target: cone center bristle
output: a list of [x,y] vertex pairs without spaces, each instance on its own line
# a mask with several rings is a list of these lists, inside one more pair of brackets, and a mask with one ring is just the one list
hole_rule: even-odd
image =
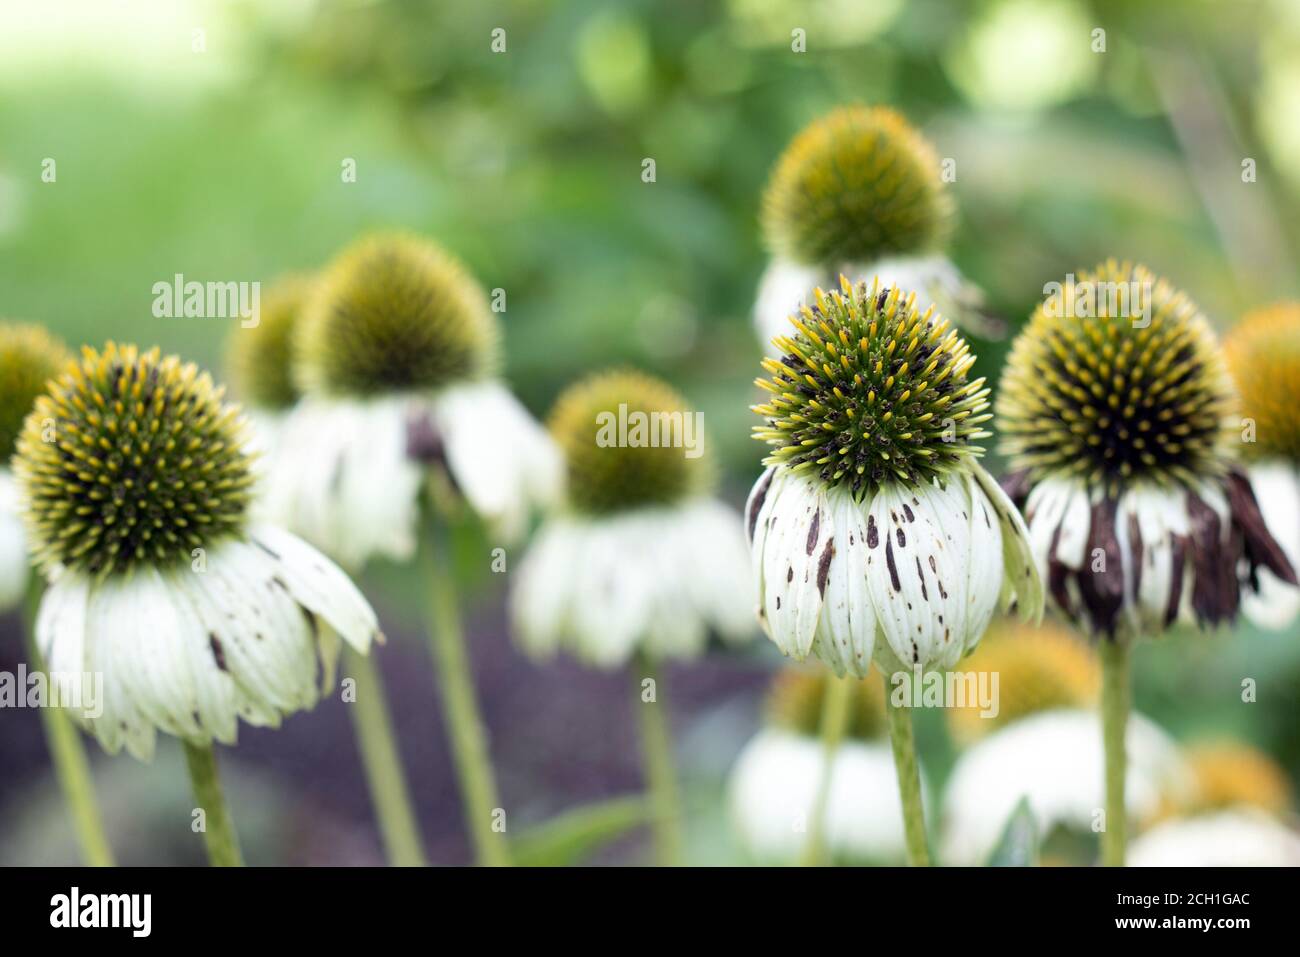
[[753,408],[767,423],[754,429],[756,437],[775,447],[766,463],[779,464],[846,488],[859,497],[889,481],[918,485],[946,475],[967,458],[984,450],[974,443],[990,434],[981,429],[988,403],[984,379],[966,379],[974,359],[965,343],[934,310],[918,312],[912,295],[863,283],[853,288],[843,278],[841,290],[827,294],[817,291],[814,304],[791,318],[793,333],[773,340],[782,356],[763,362],[771,377],[756,382],[770,394],[768,402]]
[[30,509],[28,520],[34,552],[45,566],[59,564],[95,574],[125,572],[142,563],[165,565],[196,560],[194,550],[206,548],[243,528],[252,480],[249,457],[244,448],[243,422],[235,407],[223,404],[221,391],[192,364],[111,344],[101,353],[88,350],[41,396],[21,435],[14,467]]

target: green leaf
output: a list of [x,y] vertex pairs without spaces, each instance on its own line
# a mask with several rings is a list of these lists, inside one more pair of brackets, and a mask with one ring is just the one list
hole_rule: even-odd
[[1037,825],[1027,799],[1022,797],[1009,816],[996,846],[986,864],[991,867],[1025,867],[1038,865],[1039,849],[1039,838]]
[[570,866],[578,863],[594,851],[649,821],[651,814],[649,804],[644,796],[637,795],[599,801],[566,811],[548,820],[525,830],[513,843],[512,855],[516,864],[524,866]]

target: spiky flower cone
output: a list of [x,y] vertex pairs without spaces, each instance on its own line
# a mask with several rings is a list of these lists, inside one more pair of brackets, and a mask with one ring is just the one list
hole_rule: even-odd
[[809,125],[793,141],[775,166],[763,199],[763,232],[774,255],[807,265],[843,262],[869,262],[885,255],[925,251],[941,245],[950,226],[951,202],[941,181],[939,161],[930,145],[897,113],[885,107],[852,106],[838,109]]
[[[1028,618],[1042,615],[1042,589],[1030,555],[1026,532],[1014,507],[978,462],[988,396],[982,379],[967,379],[974,360],[964,342],[933,309],[918,311],[915,296],[842,279],[839,292],[815,291],[812,304],[790,318],[794,332],[773,341],[781,356],[764,361],[771,378],[757,382],[771,397],[753,410],[765,419],[754,435],[773,447],[747,505],[747,525],[760,597],[759,616],[767,633],[783,652],[799,661],[813,652],[839,675],[865,676],[874,658],[893,690],[895,674],[953,667],[979,640],[997,606],[1016,603]],[[929,862],[910,715],[892,700],[887,710],[905,816],[909,860],[916,865]]]
[[1037,561],[1053,606],[1102,643],[1104,733],[1107,755],[1107,820],[1103,846],[1105,863],[1122,865],[1125,847],[1125,724],[1129,709],[1128,644],[1139,634],[1159,634],[1179,619],[1209,626],[1234,619],[1244,585],[1253,587],[1260,565],[1294,585],[1295,572],[1264,524],[1246,474],[1233,465],[1235,399],[1230,377],[1207,321],[1187,296],[1142,266],[1112,260],[1057,287],[1038,308],[1012,347],[997,404],[1004,448],[1015,471],[1006,481],[1014,499],[1023,503]]
[[[1269,531],[1284,551],[1293,568],[1300,562],[1300,417],[1295,410],[1300,407],[1300,303],[1283,303],[1253,311],[1244,317],[1225,337],[1225,353],[1240,395],[1242,453],[1249,462],[1249,476]],[[1278,579],[1266,566],[1257,569],[1258,594],[1246,593],[1242,610],[1257,624],[1277,630],[1289,627],[1300,613],[1300,591]]]
[[942,253],[952,225],[953,204],[942,176],[940,161],[930,144],[903,117],[888,108],[859,106],[842,107],[812,122],[796,136],[775,165],[763,197],[762,218],[764,237],[773,258],[760,284],[753,317],[764,344],[783,330],[785,316],[801,305],[810,303],[813,288],[834,286],[841,273],[855,282],[879,279],[882,288],[894,285],[916,294],[922,309],[931,304],[962,326],[994,335],[996,326],[982,314],[982,295]]

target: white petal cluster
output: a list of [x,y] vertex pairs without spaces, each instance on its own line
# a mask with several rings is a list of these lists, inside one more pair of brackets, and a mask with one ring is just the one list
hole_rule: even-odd
[[22,600],[30,575],[26,533],[21,517],[18,489],[8,469],[0,468],[0,611],[7,611],[17,606]]
[[84,724],[111,754],[123,747],[143,761],[152,757],[156,730],[197,742],[235,742],[238,718],[258,726],[277,726],[284,716],[312,707],[332,682],[340,637],[363,654],[380,635],[374,611],[345,574],[328,559],[295,536],[273,527],[256,527],[244,539],[221,543],[190,565],[161,569],[145,565],[129,575],[96,579],[66,570],[54,576],[43,598],[36,622],[36,638],[65,703],[79,703],[68,712]]
[[[1173,623],[1212,624],[1231,620],[1250,590],[1241,587],[1235,560],[1243,534],[1249,544],[1261,521],[1247,483],[1230,475],[1227,480],[1207,479],[1190,491],[1139,483],[1129,486],[1114,500],[1088,490],[1082,479],[1046,478],[1030,491],[1023,507],[1035,561],[1046,585],[1049,603],[1089,633],[1124,638],[1163,631]],[[1276,581],[1279,605],[1299,601],[1295,588]],[[1258,575],[1272,576],[1261,564]]]
[[827,267],[802,265],[783,259],[773,259],[760,279],[753,312],[753,324],[764,348],[768,347],[773,337],[789,334],[788,318],[805,305],[812,305],[812,293],[815,288],[832,289],[839,287],[839,275],[844,274],[854,286],[864,281],[869,285],[878,277],[880,288],[895,286],[917,294],[916,307],[923,313],[931,304],[941,314],[950,318],[961,328],[993,335],[998,331],[982,314],[983,293],[963,276],[955,265],[944,256],[887,257],[869,264],[845,263]]
[[1127,862],[1132,867],[1300,867],[1300,834],[1258,810],[1243,807],[1182,819],[1170,820],[1155,826],[1132,842],[1129,848]]
[[280,424],[277,448],[271,453],[259,514],[286,526],[350,567],[358,567],[373,555],[408,560],[415,551],[420,494],[430,459],[436,460],[471,507],[508,541],[521,537],[531,510],[555,499],[562,483],[562,460],[548,435],[501,383],[490,381],[453,386],[432,395],[412,394],[366,399],[304,398]]
[[[1100,716],[1089,710],[1059,710],[1034,714],[990,735],[964,753],[951,773],[943,805],[943,861],[949,865],[983,865],[996,845],[1005,824],[1022,797],[1027,799],[1041,836],[1060,826],[1089,834],[1104,804],[1104,762]],[[1126,801],[1130,818],[1136,822],[1149,820],[1167,800],[1184,800],[1193,786],[1192,777],[1172,739],[1142,715],[1130,714],[1126,742],[1128,761]]]
[[950,668],[978,642],[996,609],[1018,605],[1023,614],[1035,619],[1042,611],[1042,589],[1034,568],[1023,523],[1009,499],[977,463],[951,476],[945,487],[888,485],[860,503],[848,491],[776,466],[765,472],[751,493],[746,511],[754,577],[758,586],[760,622],[783,653],[799,661],[813,653],[840,675],[866,676],[874,656],[888,674],[902,665]]
[[[1259,503],[1260,511],[1269,531],[1282,549],[1293,567],[1300,568],[1300,473],[1293,465],[1280,462],[1262,463],[1250,469],[1250,479]],[[1282,630],[1291,625],[1300,611],[1300,590],[1282,581],[1268,569],[1259,568],[1259,592],[1247,591],[1243,598],[1242,610],[1251,621],[1264,628]]]
[[638,649],[654,657],[692,658],[702,653],[711,630],[729,640],[745,640],[752,634],[754,602],[741,519],[732,508],[711,499],[697,498],[678,505],[636,508],[609,516],[591,517],[563,514],[545,520],[514,578],[511,602],[514,630],[526,652],[541,658],[563,649],[589,664],[609,668],[620,666]]
[[[818,739],[771,727],[760,732],[743,749],[730,774],[727,799],[731,821],[743,846],[757,861],[766,864],[794,864],[800,860],[809,839],[809,828],[825,762],[825,748]],[[850,739],[836,748],[824,818],[824,842],[835,860],[854,863],[900,863],[905,853],[903,820],[892,753],[888,744]]]

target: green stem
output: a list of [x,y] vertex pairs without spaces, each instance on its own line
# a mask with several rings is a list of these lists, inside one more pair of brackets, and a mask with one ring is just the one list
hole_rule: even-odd
[[210,743],[200,744],[182,740],[194,796],[198,807],[204,811],[204,837],[210,864],[221,867],[244,866],[236,832],[223,796],[214,752]]
[[[88,760],[78,732],[67,712],[62,707],[42,706],[39,711],[57,781],[70,811],[84,862],[89,866],[104,867],[113,866],[114,861],[95,796]],[[23,634],[29,665],[33,671],[45,671],[43,660],[36,642],[34,623],[42,589],[39,581],[34,580],[28,591]],[[47,688],[53,687],[47,679]]]
[[908,862],[910,866],[929,866],[930,862],[919,774],[910,709],[906,706],[896,706],[892,700],[892,688],[889,674],[882,671],[885,688],[886,711],[902,806]]
[[835,757],[847,729],[849,719],[852,687],[849,679],[830,676],[827,681],[820,722],[820,734],[823,747],[823,761],[817,790],[809,821],[808,837],[801,862],[802,866],[825,866],[829,858],[825,838],[826,818],[833,775]]
[[1126,729],[1130,705],[1130,659],[1127,645],[1118,641],[1102,639],[1099,650],[1102,667],[1102,724],[1105,759],[1105,818],[1101,841],[1103,866],[1124,867],[1126,851]]
[[[641,738],[644,773],[653,816],[655,855],[659,866],[679,866],[682,861],[682,815],[673,756],[673,749],[663,693],[663,682],[647,655],[639,655],[633,668],[634,690]],[[654,695],[652,700],[646,701],[643,696],[643,683],[646,678],[653,681]]]
[[421,568],[428,594],[427,613],[429,636],[440,682],[442,707],[458,775],[465,817],[479,865],[508,867],[510,860],[505,833],[496,831],[492,825],[500,806],[493,770],[488,755],[485,729],[481,718],[458,614],[453,563],[442,530],[431,516],[427,515],[420,541]]
[[423,866],[427,863],[390,717],[383,681],[373,655],[364,655],[348,647],[345,651],[345,668],[355,682],[356,699],[348,707],[354,726],[357,742],[388,861],[395,866]]

